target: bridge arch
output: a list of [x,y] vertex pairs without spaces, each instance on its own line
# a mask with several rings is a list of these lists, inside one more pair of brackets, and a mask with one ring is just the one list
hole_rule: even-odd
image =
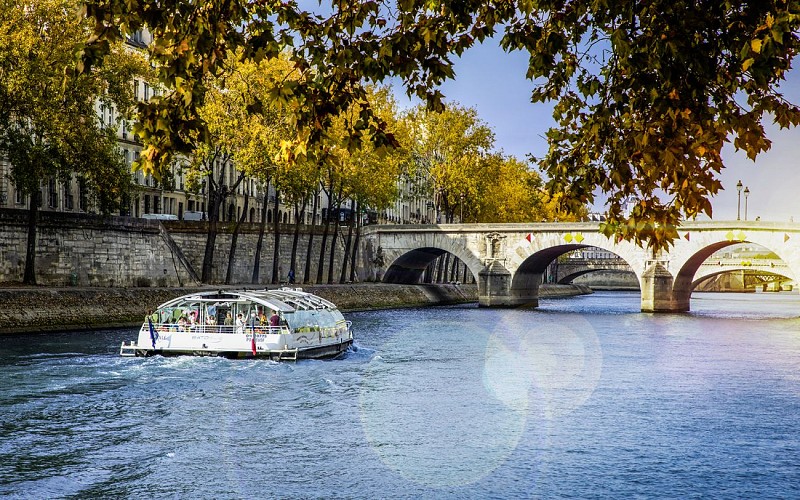
[[449,238],[444,235],[429,235],[415,242],[414,248],[400,252],[394,252],[394,255],[386,255],[388,264],[381,281],[388,283],[416,284],[420,282],[425,270],[432,262],[446,253],[453,255],[465,265],[476,281],[483,266],[479,258],[457,239]]
[[[616,255],[628,264],[636,277],[637,281],[641,284],[641,274],[635,269],[642,269],[646,254],[639,248],[632,244],[625,242],[614,244],[613,241],[598,233],[592,233],[586,234],[578,233],[574,235],[570,234],[567,242],[564,235],[553,235],[540,237],[533,241],[520,243],[514,250],[514,257],[513,275],[511,279],[511,295],[515,297],[531,297],[527,302],[533,305],[537,302],[532,297],[538,297],[538,288],[547,267],[560,256],[568,252],[584,248],[595,247]],[[524,302],[521,298],[517,302]]]
[[617,273],[621,275],[626,275],[635,274],[632,270],[614,269],[607,269],[600,267],[589,269],[584,269],[580,271],[574,272],[558,279],[557,284],[568,284],[572,283],[575,279],[585,275],[597,272],[613,273]]
[[760,274],[773,276],[777,278],[784,278],[777,281],[788,281],[792,279],[778,272],[764,270],[757,268],[740,266],[738,267],[729,267],[725,269],[714,272],[699,272],[697,276],[696,274],[692,283],[692,290],[696,290],[697,286],[706,281],[722,275],[744,271],[760,271]]
[[624,241],[616,243],[612,240],[597,232],[580,232],[570,233],[566,236],[562,234],[547,234],[535,237],[531,242],[524,240],[516,245],[513,251],[512,267],[526,273],[535,272],[542,272],[551,262],[564,253],[582,248],[595,247],[616,255],[627,263],[633,270],[639,280],[641,280],[641,273],[638,269],[643,269],[647,255],[646,251],[632,243]]
[[788,255],[781,251],[781,245],[777,243],[775,233],[755,233],[745,239],[737,240],[730,239],[725,235],[719,234],[709,235],[711,242],[703,242],[702,246],[681,261],[675,261],[679,265],[672,288],[673,302],[677,310],[688,311],[692,292],[697,283],[705,279],[702,274],[698,278],[697,274],[704,262],[716,252],[724,248],[738,244],[747,243],[758,245],[776,254],[786,265],[781,274],[789,279],[797,281],[797,263],[791,261]]

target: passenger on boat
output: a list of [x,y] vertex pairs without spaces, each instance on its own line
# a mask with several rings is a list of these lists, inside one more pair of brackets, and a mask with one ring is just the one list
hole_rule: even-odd
[[243,334],[244,332],[244,321],[243,316],[240,312],[237,316],[236,323],[236,333],[239,334]]
[[187,320],[186,316],[182,316],[178,319],[177,325],[178,325],[177,329],[180,333],[187,330],[186,325],[187,327]]
[[233,324],[233,318],[231,312],[227,312],[226,317],[224,321],[224,325],[227,325],[232,326]]
[[278,311],[274,311],[270,318],[270,326],[275,327],[279,326],[280,320],[280,318],[277,312]]

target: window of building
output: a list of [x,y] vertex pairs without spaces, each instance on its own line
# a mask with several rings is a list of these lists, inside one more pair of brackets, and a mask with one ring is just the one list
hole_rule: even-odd
[[18,205],[24,205],[26,202],[26,198],[23,193],[21,189],[15,189],[15,203]]
[[74,210],[74,196],[72,192],[72,182],[69,178],[64,184],[64,193],[65,210]]
[[54,178],[50,178],[48,182],[48,204],[49,208],[57,208],[57,198],[56,181]]
[[148,83],[144,83],[143,85],[144,99],[145,101],[149,100],[150,96],[150,87]]
[[123,119],[122,124],[122,138],[127,140],[128,136],[127,121]]
[[144,213],[147,214],[151,213],[150,208],[150,195],[145,194],[144,197]]
[[79,209],[84,212],[88,212],[88,186],[86,181],[83,177],[79,177]]
[[153,198],[153,213],[162,213],[160,209],[161,209],[160,205],[160,199],[159,197],[154,195]]

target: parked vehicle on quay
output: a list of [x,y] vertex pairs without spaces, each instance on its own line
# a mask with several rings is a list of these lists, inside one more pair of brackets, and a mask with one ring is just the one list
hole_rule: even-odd
[[180,355],[219,356],[230,358],[267,358],[275,360],[295,360],[305,358],[320,358],[336,356],[344,352],[353,342],[351,322],[346,320],[334,304],[299,288],[283,288],[272,290],[223,290],[188,294],[164,303],[146,317],[136,341],[121,344],[120,352],[122,356]]
[[179,220],[177,216],[173,214],[150,213],[141,215],[142,219],[157,220],[166,220],[175,221]]

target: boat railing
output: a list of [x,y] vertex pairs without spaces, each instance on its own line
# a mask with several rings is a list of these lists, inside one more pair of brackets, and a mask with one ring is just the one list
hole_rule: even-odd
[[[253,333],[257,335],[274,334],[286,334],[290,333],[289,329],[284,325],[280,326],[258,325],[247,325],[243,326],[229,325],[186,324],[172,323],[153,323],[154,329],[158,332],[179,332],[197,334],[245,334],[249,335]],[[145,324],[142,328],[146,330],[150,327]]]

